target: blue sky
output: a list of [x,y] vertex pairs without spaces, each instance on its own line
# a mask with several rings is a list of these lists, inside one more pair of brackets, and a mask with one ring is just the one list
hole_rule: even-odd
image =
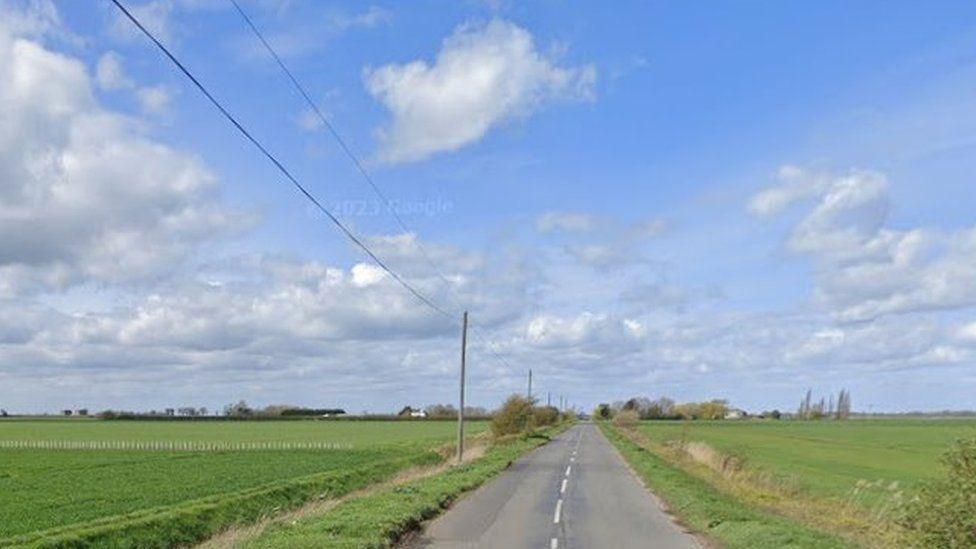
[[[134,0],[126,3],[304,183],[413,284],[452,311],[465,305],[480,328],[472,347],[471,402],[489,406],[523,386],[525,370],[534,368],[539,390],[568,395],[581,408],[637,394],[692,399],[722,397],[748,409],[791,408],[808,387],[821,394],[851,388],[856,408],[879,410],[968,408],[976,385],[976,193],[971,191],[976,160],[976,7],[967,2],[898,3],[758,2],[693,6],[679,2],[592,4],[486,2],[364,3],[259,0],[241,2],[389,197],[412,232],[405,235],[225,0]],[[456,327],[431,314],[373,266],[299,196],[109,4],[4,0],[0,28],[3,123],[0,132],[0,335],[0,406],[21,410],[218,405],[235,400],[383,410],[453,400],[457,355]],[[451,284],[449,289],[421,256],[425,249]]]

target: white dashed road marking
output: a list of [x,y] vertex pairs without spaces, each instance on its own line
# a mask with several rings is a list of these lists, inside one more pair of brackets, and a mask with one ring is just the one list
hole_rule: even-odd
[[568,479],[563,479],[560,491],[561,494],[564,494],[567,487],[567,485]]
[[554,516],[554,521],[553,519],[554,524],[558,524],[560,522],[563,499],[559,499],[556,506]]

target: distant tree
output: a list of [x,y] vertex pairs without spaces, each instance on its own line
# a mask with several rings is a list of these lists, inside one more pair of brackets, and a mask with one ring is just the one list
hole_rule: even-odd
[[699,418],[708,420],[723,419],[729,411],[728,401],[719,399],[714,399],[700,404],[700,411]]
[[690,403],[685,403],[679,404],[674,407],[675,416],[681,419],[690,420],[699,419],[701,416],[701,406],[697,403],[692,402]]
[[457,417],[458,411],[452,404],[434,404],[425,407],[424,411],[426,412],[428,417],[435,418],[442,418]]
[[837,406],[835,414],[835,419],[841,420],[849,418],[851,411],[851,405],[850,392],[843,388],[837,398]]
[[8,412],[5,410],[7,409],[0,409],[0,417],[8,417]]
[[224,415],[230,417],[241,418],[253,416],[253,409],[243,400],[241,400],[234,404],[230,404],[224,407]]
[[464,410],[465,416],[472,417],[486,417],[490,415],[488,410],[484,407],[472,406],[465,406]]
[[73,414],[72,410],[68,409],[66,409],[62,411],[62,414],[65,416],[70,416]]
[[805,398],[801,400],[801,403],[797,413],[797,417],[804,420],[811,419],[812,414],[813,410],[812,399],[812,390],[808,389],[806,393]]
[[90,411],[86,408],[82,408],[82,409],[77,410],[77,415],[82,416],[88,416],[89,412]]
[[672,419],[676,417],[675,410],[675,402],[667,397],[661,397],[649,404],[645,412],[642,414],[641,419]]
[[600,403],[594,412],[594,416],[599,419],[609,419],[613,416],[611,405],[607,403]]
[[208,414],[208,409],[205,407],[200,407],[198,413],[198,415],[203,416],[207,416]]
[[259,411],[255,412],[258,415],[265,417],[278,417],[283,415],[287,411],[299,408],[291,405],[268,405]]

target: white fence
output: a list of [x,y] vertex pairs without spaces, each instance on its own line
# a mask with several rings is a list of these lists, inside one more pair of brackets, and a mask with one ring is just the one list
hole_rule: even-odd
[[302,450],[352,450],[353,444],[321,441],[307,442],[281,441],[243,442],[179,441],[123,441],[113,440],[91,441],[63,440],[0,440],[0,449],[47,450],[80,450],[133,451],[190,452],[225,451],[279,451]]

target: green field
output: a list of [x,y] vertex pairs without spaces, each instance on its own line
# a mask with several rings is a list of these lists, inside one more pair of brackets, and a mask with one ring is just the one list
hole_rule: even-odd
[[[322,443],[341,445],[343,449],[211,451],[75,450],[0,449],[0,547],[8,537],[31,535],[61,526],[58,532],[69,537],[96,523],[108,534],[147,517],[171,522],[175,532],[189,527],[175,522],[194,521],[191,530],[204,535],[224,522],[252,519],[277,507],[296,505],[309,498],[322,495],[333,496],[383,479],[408,466],[435,464],[443,459],[433,450],[451,441],[457,426],[452,422],[304,421],[210,422],[44,420],[36,421],[0,421],[0,440],[109,442],[282,443]],[[486,429],[485,423],[472,423],[467,430],[472,436]]]
[[674,440],[701,441],[722,452],[742,457],[747,464],[798,482],[801,489],[813,495],[845,497],[861,481],[889,485],[896,480],[898,488],[910,490],[920,482],[943,474],[938,459],[955,439],[976,436],[976,420],[887,420],[853,420],[838,422],[743,421],[691,422],[641,422],[638,429],[655,442]]

